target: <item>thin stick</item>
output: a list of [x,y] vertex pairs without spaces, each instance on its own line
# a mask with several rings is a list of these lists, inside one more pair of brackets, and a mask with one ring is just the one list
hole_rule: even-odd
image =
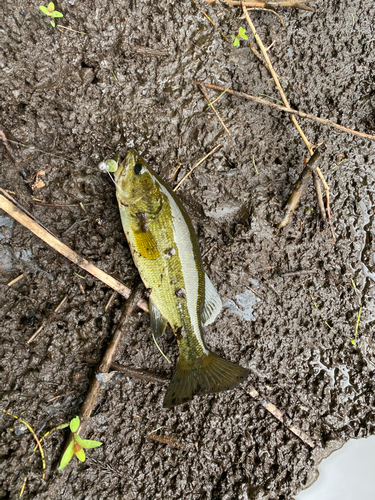
[[172,447],[174,448],[181,449],[187,452],[187,448],[183,444],[176,441],[177,440],[171,437],[158,435],[154,433],[150,433],[147,435],[147,439],[149,439],[158,442],[162,444],[167,444]]
[[221,98],[226,92],[229,88],[229,86],[226,90],[225,88],[225,91],[221,93],[218,97],[211,102],[209,102],[208,106],[210,106],[214,104],[216,102],[221,99]]
[[3,144],[6,149],[8,154],[14,163],[17,163],[17,161],[14,156],[8,143],[8,140],[4,132],[0,128],[0,139],[2,140]]
[[[300,429],[296,426],[292,425],[293,426],[287,426],[287,428],[303,441],[306,444],[312,448],[316,447],[312,440],[304,431]],[[266,401],[262,401],[261,403],[264,408],[268,411],[278,420],[285,425],[283,418],[283,414],[275,405],[271,403]],[[254,399],[259,399],[259,393],[252,386],[250,391],[244,391]]]
[[[278,17],[278,18],[280,21],[282,26],[284,27],[284,22],[281,16],[274,10],[268,8],[260,7],[248,7],[248,10],[253,11],[262,11],[271,13]],[[243,18],[243,16],[240,17]]]
[[[373,141],[375,141],[375,136],[354,130],[337,124],[328,119],[317,117],[313,115],[274,103],[264,99],[241,92],[229,89],[227,89],[227,93],[250,100],[257,103],[278,109],[285,112],[320,123],[328,127],[335,128],[343,132],[350,134]],[[225,87],[217,85],[208,84],[200,82],[194,82],[195,84],[216,90],[221,92],[225,90]]]
[[330,192],[329,187],[322,173],[320,168],[318,167],[316,171],[324,187],[325,192],[326,196],[326,203],[328,220],[329,222],[331,231],[334,241],[336,241],[336,237],[333,226],[332,222],[332,218],[330,208]]
[[112,363],[110,367],[111,370],[118,371],[124,374],[129,377],[143,380],[148,382],[159,383],[166,383],[170,381],[169,378],[161,375],[155,374],[147,370],[139,369],[134,368],[129,366],[125,366],[118,363]]
[[[15,415],[14,415],[3,409],[3,412],[10,416],[11,416],[16,419],[23,423],[28,429],[30,431],[34,438],[40,451],[42,463],[43,470],[47,469],[46,468],[45,455],[39,439],[36,433],[30,424],[29,424],[24,420]],[[45,478],[45,472],[44,472],[42,477]]]
[[270,70],[270,69],[268,65],[263,59],[258,51],[252,42],[248,41],[248,45],[251,50],[253,53],[259,60],[264,66],[269,72]]
[[[241,0],[241,4],[248,24],[252,31],[255,39],[263,55],[263,56],[269,67],[269,70],[272,76],[279,91],[281,97],[286,107],[290,108],[290,105],[283,90],[279,81],[278,76],[274,70],[266,49],[255,28],[251,20],[246,7],[243,0]],[[313,153],[313,149],[312,145],[305,135],[297,121],[297,119],[292,115],[291,119],[296,128],[301,136],[307,147],[311,156]]]
[[26,485],[28,479],[27,475],[24,479],[24,481],[22,487],[20,491],[19,497],[20,499],[23,495]]
[[62,25],[56,25],[57,28],[62,28],[76,33],[83,34],[87,35],[87,33],[78,31]]
[[220,122],[225,130],[228,134],[230,137],[231,135],[228,129],[223,121],[220,116],[213,104],[210,100],[203,88],[204,87],[200,87],[200,89],[208,102],[212,109],[215,113]]
[[116,292],[117,291],[113,291],[105,307],[105,312],[107,311],[113,300],[115,296]]
[[159,351],[169,364],[173,364],[172,363],[169,359],[164,353],[160,347],[157,341],[156,340],[154,333],[152,331],[152,336],[155,344],[157,348]]
[[318,202],[319,209],[323,220],[326,220],[326,215],[322,196],[320,180],[316,170],[313,170],[312,172],[315,188],[317,194]]
[[[126,298],[130,297],[131,290],[123,284],[97,267],[90,263],[56,238],[20,210],[10,201],[0,194],[0,208],[2,209],[37,236],[61,254],[83,269],[91,274]],[[137,305],[147,313],[149,311],[148,304],[144,299],[140,299]]]
[[32,148],[33,150],[58,158],[60,158],[70,163],[74,164],[77,163],[73,161],[60,155],[57,155],[44,150],[39,149],[32,145],[28,145],[17,141],[15,141],[8,139],[8,142],[18,145],[28,148]]
[[287,202],[285,215],[282,221],[275,226],[280,229],[286,226],[301,197],[307,187],[310,178],[312,174],[312,165],[319,159],[320,155],[319,151],[317,149],[309,160],[302,172],[294,187],[290,196]]
[[[116,354],[116,350],[122,337],[122,330],[137,305],[144,286],[138,285],[132,292],[128,300],[126,300],[122,308],[122,312],[121,317],[115,328],[112,338],[108,346],[98,369],[98,373],[108,373],[111,365],[114,360]],[[96,402],[98,396],[100,392],[100,385],[98,379],[94,376],[79,413],[80,423],[77,433],[82,433],[86,426]],[[63,451],[61,455],[62,456],[72,440],[73,433],[71,433],[66,443]]]
[[55,309],[50,317],[44,322],[43,323],[33,335],[29,338],[27,342],[28,344],[32,342],[47,324],[49,324],[53,317],[55,316],[65,303],[67,300],[68,296],[67,294],[64,298]]
[[[280,1],[275,4],[275,9],[279,6],[284,7],[290,7],[305,10],[311,11],[315,11],[310,7],[303,5],[307,0],[283,0],[285,1]],[[256,0],[249,0],[245,2],[245,7],[259,7],[264,8],[267,3],[266,1]],[[224,0],[225,3],[238,6],[242,4],[242,2],[237,0]]]
[[185,175],[173,190],[174,191],[176,191],[181,185],[192,173],[198,166],[202,163],[212,154],[219,148],[223,145],[221,144],[216,145],[211,151],[195,164],[193,168]]
[[[0,192],[2,192],[7,199],[17,206],[20,211],[26,214],[33,220],[42,227],[53,236],[55,237],[55,235],[47,228],[37,221],[37,219],[29,212],[16,200],[6,191],[4,189],[0,188]],[[25,198],[26,204],[27,202]]]
[[8,287],[10,287],[16,283],[24,277],[24,274],[23,274],[19,275],[19,276],[8,283],[7,284]]

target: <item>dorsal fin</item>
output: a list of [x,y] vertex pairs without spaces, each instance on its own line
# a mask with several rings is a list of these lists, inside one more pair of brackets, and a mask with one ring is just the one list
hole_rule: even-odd
[[215,287],[212,283],[209,277],[205,273],[205,299],[204,308],[202,314],[202,321],[204,326],[211,324],[216,318],[220,312],[222,308],[222,302]]

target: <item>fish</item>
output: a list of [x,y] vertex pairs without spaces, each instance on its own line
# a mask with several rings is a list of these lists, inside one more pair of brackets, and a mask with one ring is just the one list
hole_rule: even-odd
[[161,179],[158,175],[135,150],[130,150],[124,160],[119,166],[115,160],[108,160],[98,165],[101,169],[113,172],[116,192],[122,224],[134,261],[144,284],[150,292],[149,299],[150,323],[155,338],[162,337],[168,323],[177,339],[179,350],[179,358],[164,398],[163,407],[170,408],[191,401],[196,394],[215,393],[234,388],[248,376],[248,370],[213,353],[206,345],[204,339],[203,328],[213,322],[221,311],[222,303],[217,291],[203,268],[202,259],[198,242],[192,223],[180,200],[168,184]]

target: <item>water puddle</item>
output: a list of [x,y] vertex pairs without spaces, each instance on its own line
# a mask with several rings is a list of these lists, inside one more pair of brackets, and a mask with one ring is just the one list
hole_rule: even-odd
[[319,375],[321,371],[325,372],[330,380],[332,390],[335,386],[337,382],[342,390],[351,385],[350,380],[349,370],[347,366],[343,364],[338,365],[335,367],[330,368],[325,365],[321,362],[321,357],[318,352],[316,359],[309,363],[314,367],[315,376]]
[[295,500],[371,500],[375,499],[375,476],[374,472],[375,464],[375,436],[371,436],[366,439],[351,440],[338,450],[334,452],[327,458],[323,460],[319,467],[319,476],[316,482],[310,487],[303,491],[295,497]]
[[230,299],[223,304],[223,308],[228,308],[231,313],[239,316],[247,321],[255,321],[255,318],[253,314],[253,308],[260,299],[250,290],[246,289],[244,292],[237,295],[236,294],[235,301]]

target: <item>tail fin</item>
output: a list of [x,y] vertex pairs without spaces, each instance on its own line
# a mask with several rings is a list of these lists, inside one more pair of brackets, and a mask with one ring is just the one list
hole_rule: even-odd
[[195,365],[188,364],[184,359],[180,357],[165,396],[163,406],[165,408],[173,407],[184,403],[193,399],[193,395],[208,393],[214,393],[234,388],[248,376],[248,371],[240,366],[224,359],[209,351],[209,354],[201,357]]

